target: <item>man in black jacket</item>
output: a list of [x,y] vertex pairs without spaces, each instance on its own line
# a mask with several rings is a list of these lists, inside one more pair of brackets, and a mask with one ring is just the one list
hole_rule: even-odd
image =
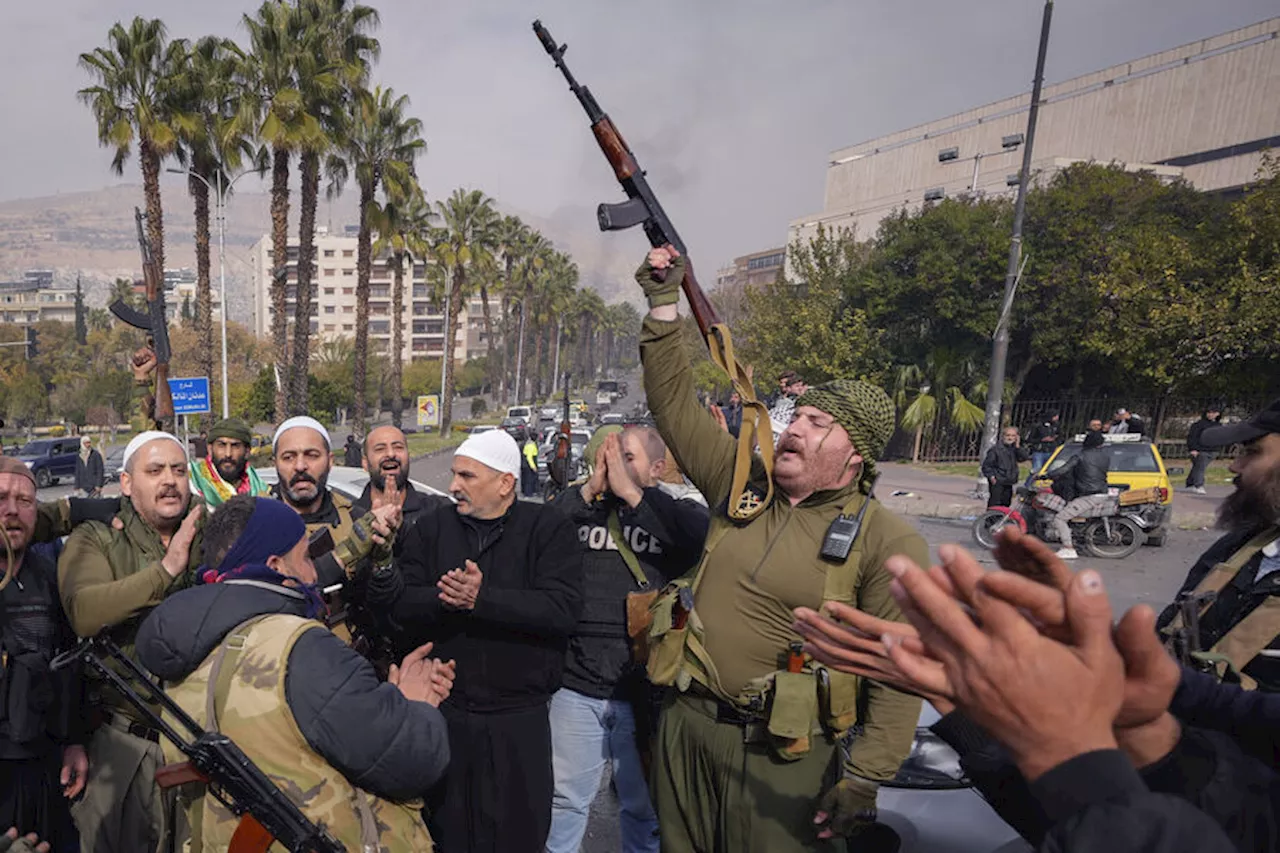
[[637,629],[627,595],[658,589],[690,569],[701,553],[709,518],[707,509],[696,502],[675,500],[656,486],[666,467],[666,446],[655,428],[640,425],[606,436],[598,449],[588,482],[562,492],[552,504],[574,522],[584,555],[584,613],[571,639],[565,664],[564,685],[551,699],[553,760],[555,788],[547,853],[577,853],[606,762],[612,766],[614,787],[619,797],[623,853],[658,853],[658,825],[645,780],[636,735],[649,729],[650,688],[642,661],[634,661],[628,633]]
[[1069,522],[1075,517],[1090,517],[1104,514],[1112,508],[1113,500],[1108,493],[1109,454],[1102,447],[1105,442],[1102,433],[1088,432],[1084,438],[1082,450],[1053,471],[1052,478],[1056,482],[1069,479],[1071,499],[1059,506],[1051,521],[1057,533],[1060,549],[1057,555],[1063,559],[1077,559],[1078,555],[1074,548]]
[[1028,486],[1043,467],[1055,450],[1062,442],[1058,412],[1052,412],[1043,422],[1032,428],[1027,437],[1027,449],[1030,453],[1032,463],[1028,481]]
[[1030,458],[1029,454],[1020,447],[1020,438],[1017,428],[1009,427],[1003,431],[1003,439],[989,450],[981,466],[981,473],[987,480],[989,488],[988,507],[1011,507],[1014,486],[1019,482],[1019,463]]
[[[1237,444],[1241,447],[1229,468],[1235,476],[1236,490],[1224,500],[1218,511],[1218,526],[1228,531],[1204,553],[1190,571],[1177,597],[1197,596],[1209,602],[1200,606],[1197,648],[1229,657],[1234,672],[1229,674],[1251,688],[1280,693],[1280,662],[1273,652],[1280,648],[1280,618],[1266,616],[1280,596],[1280,399],[1245,422],[1204,429],[1198,440],[1205,446],[1214,448]],[[1159,626],[1169,632],[1181,621],[1176,602],[1161,614]],[[1246,619],[1250,620],[1247,630],[1233,633]]]
[[101,454],[93,448],[91,439],[87,436],[82,436],[80,450],[76,461],[75,488],[81,492],[81,497],[94,498],[98,497],[105,482],[104,462]]
[[[372,665],[317,621],[323,610],[304,524],[293,510],[270,498],[236,495],[221,506],[206,527],[200,584],[174,595],[152,611],[137,633],[137,654],[144,667],[169,683],[172,697],[206,727],[226,732],[271,778],[284,779],[309,792],[297,805],[313,820],[322,821],[351,849],[351,829],[360,827],[358,840],[382,849],[407,849],[404,843],[429,844],[418,810],[401,804],[415,798],[442,776],[450,760],[445,722],[436,707],[449,692],[454,666],[425,658],[429,647],[409,653],[390,683],[380,683]],[[222,810],[215,803],[198,801],[193,820],[202,820],[205,843],[210,844],[210,823],[220,823]],[[230,678],[212,675],[211,659],[218,668],[235,667]],[[372,807],[371,826],[364,825],[361,801]],[[351,792],[352,787],[373,795],[377,801]],[[203,672],[193,685],[182,682]]]
[[[67,803],[84,789],[88,764],[85,746],[87,731],[84,716],[82,682],[73,668],[53,673],[48,666],[55,655],[75,645],[76,639],[63,610],[56,586],[57,566],[30,548],[37,515],[36,484],[28,468],[14,457],[0,457],[0,524],[15,558],[13,579],[0,593],[0,780],[0,825],[17,827],[23,833],[36,832],[58,853],[73,853],[80,845]],[[0,549],[0,569],[5,565],[4,551]]]
[[[452,502],[443,495],[419,492],[409,480],[410,459],[408,454],[406,437],[401,430],[393,426],[380,426],[370,431],[364,443],[362,466],[370,475],[370,481],[360,496],[353,502],[353,506],[367,512],[394,502],[400,506],[402,514],[401,529],[407,529],[419,516],[437,508],[450,506]],[[393,549],[397,557],[401,553],[403,540],[398,538]]]
[[458,676],[451,698],[440,707],[449,725],[452,762],[442,788],[428,797],[433,836],[444,853],[543,850],[550,824],[553,783],[548,702],[559,686],[569,639],[582,613],[582,559],[572,523],[554,508],[516,500],[521,461],[519,447],[506,432],[495,430],[470,436],[455,452],[450,490],[458,505],[423,514],[405,534],[400,559],[369,577],[368,600],[372,607],[384,607],[397,627],[402,649],[432,640],[440,656],[457,660]]
[[1220,407],[1210,407],[1203,412],[1201,418],[1190,427],[1187,438],[1187,448],[1192,461],[1191,468],[1186,480],[1186,486],[1189,490],[1198,494],[1204,494],[1205,472],[1216,455],[1214,447],[1206,446],[1201,439],[1205,430],[1218,425],[1221,417]]

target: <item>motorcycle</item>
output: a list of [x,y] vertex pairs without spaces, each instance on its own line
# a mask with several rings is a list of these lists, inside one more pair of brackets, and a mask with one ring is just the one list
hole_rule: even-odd
[[[1071,519],[1068,524],[1072,534],[1072,547],[1099,558],[1122,559],[1138,551],[1147,540],[1149,524],[1148,509],[1159,502],[1158,489],[1142,489],[1123,492],[1113,496],[1114,503],[1107,514],[1094,517]],[[998,531],[1011,525],[1044,541],[1057,541],[1058,537],[1052,522],[1055,512],[1045,503],[1053,496],[1049,489],[1035,490],[1019,485],[1015,490],[1015,498],[1010,507],[989,507],[974,522],[972,531],[975,542],[989,549],[995,548]]]

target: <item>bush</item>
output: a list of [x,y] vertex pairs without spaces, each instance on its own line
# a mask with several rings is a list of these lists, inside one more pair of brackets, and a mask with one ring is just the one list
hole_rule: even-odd
[[488,407],[486,401],[481,397],[473,397],[470,406],[470,413],[472,418],[478,418],[483,416],[487,411]]

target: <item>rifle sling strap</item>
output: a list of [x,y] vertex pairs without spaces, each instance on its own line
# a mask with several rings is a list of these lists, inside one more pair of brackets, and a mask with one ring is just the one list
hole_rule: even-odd
[[[1258,552],[1280,536],[1280,526],[1269,526],[1261,531],[1235,552],[1226,561],[1216,564],[1197,586],[1193,592],[1197,594],[1206,592],[1219,593]],[[1165,628],[1166,634],[1184,627],[1180,611]],[[1212,601],[1206,600],[1199,613],[1202,617],[1212,605]]]
[[622,528],[617,508],[610,510],[607,523],[608,530],[624,562],[627,566],[639,590],[647,590],[650,585],[640,565],[637,557],[626,540]]
[[[772,477],[774,446],[771,421],[768,410],[757,398],[751,380],[736,358],[729,328],[723,324],[715,324],[708,330],[707,341],[711,358],[729,377],[742,402],[743,413],[738,439],[728,505],[728,516],[736,522],[743,523],[751,521],[771,503],[774,492]],[[766,492],[762,500],[757,498],[747,489],[757,443],[764,470]]]

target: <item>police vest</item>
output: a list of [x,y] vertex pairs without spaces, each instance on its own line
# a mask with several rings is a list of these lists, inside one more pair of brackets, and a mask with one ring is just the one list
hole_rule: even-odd
[[[1210,649],[1193,651],[1190,655],[1201,668],[1213,672],[1221,679],[1237,682],[1248,691],[1257,688],[1256,681],[1243,673],[1243,669],[1262,651],[1270,646],[1280,634],[1280,596],[1270,596],[1222,635]],[[1262,549],[1280,537],[1280,526],[1272,526],[1263,530],[1240,548],[1227,560],[1214,566],[1191,593],[1191,597],[1206,596],[1203,604],[1199,605],[1198,613],[1201,617],[1212,607],[1214,599]],[[1187,628],[1182,613],[1178,612],[1162,632],[1167,645],[1172,649],[1186,638]]]
[[[205,729],[227,734],[309,819],[323,827],[350,851],[431,851],[433,844],[419,813],[421,802],[393,803],[358,789],[309,746],[298,727],[285,698],[285,674],[289,655],[298,638],[307,630],[323,630],[321,623],[297,616],[278,614],[253,618],[234,629],[196,671],[166,692]],[[189,811],[193,839],[200,839],[201,850],[222,853],[227,850],[238,821],[217,799],[206,794],[195,799]],[[185,760],[171,743],[163,744],[167,762]],[[285,850],[278,843],[271,846],[272,852]]]

